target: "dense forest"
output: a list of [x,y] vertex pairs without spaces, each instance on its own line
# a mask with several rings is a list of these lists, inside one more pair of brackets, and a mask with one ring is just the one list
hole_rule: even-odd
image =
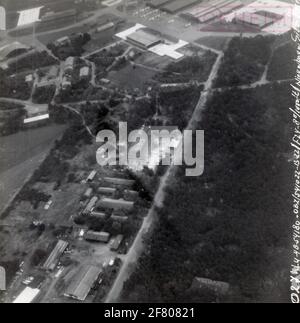
[[0,97],[13,98],[15,99],[26,100],[30,98],[31,90],[31,88],[28,83],[25,82],[25,77],[21,75],[22,76],[18,75],[11,77],[6,76],[5,73],[0,71]]
[[9,65],[9,69],[6,71],[7,75],[18,74],[24,71],[31,71],[40,68],[56,64],[58,64],[58,61],[47,53],[47,51],[42,51],[40,52],[36,51],[24,57],[20,60],[18,60],[10,64]]
[[0,136],[4,136],[12,134],[18,132],[19,130],[23,128],[23,122],[24,118],[26,115],[26,111],[23,105],[14,103],[4,102],[0,102]]
[[285,80],[293,78],[295,74],[296,68],[296,52],[294,44],[289,43],[285,45],[278,48],[274,53],[269,67],[267,79],[271,81],[278,80]]
[[261,36],[257,36],[254,38],[239,38],[237,37],[232,39],[226,51],[223,59],[223,63],[219,72],[219,75],[215,84],[216,87],[225,87],[250,84],[259,80],[263,73],[265,67],[269,60],[271,53],[271,46],[274,40],[274,38],[270,36],[266,37]]
[[55,94],[56,89],[55,85],[49,85],[51,86],[37,87],[34,92],[32,99],[34,103],[41,104],[49,104],[52,100]]
[[[288,109],[290,98],[287,84],[268,86],[245,91],[235,89],[216,95],[209,101],[207,110],[198,129],[205,129],[205,174],[198,178],[189,178],[184,176],[184,169],[178,169],[178,174],[169,187],[164,207],[158,211],[158,222],[151,236],[146,238],[147,247],[130,279],[126,282],[123,297],[123,301],[146,302],[243,302],[270,301],[275,302],[288,300],[288,273],[290,236],[289,227],[289,199],[291,170],[288,163],[289,145],[289,116]],[[191,287],[196,276],[229,283],[231,288],[227,294],[221,296],[215,293]]]
[[193,81],[204,82],[206,81],[210,73],[212,67],[215,62],[216,58],[216,54],[210,51],[206,51],[203,55],[194,54],[193,56],[188,56],[177,62],[173,62],[168,65],[164,71],[156,76],[156,80],[162,83],[180,83]]

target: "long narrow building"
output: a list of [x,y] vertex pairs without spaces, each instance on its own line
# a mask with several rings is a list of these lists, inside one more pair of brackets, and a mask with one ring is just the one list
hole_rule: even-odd
[[59,240],[55,247],[44,264],[43,267],[43,269],[51,271],[53,271],[56,267],[58,263],[60,258],[68,247],[68,243],[62,240]]
[[205,5],[199,5],[192,8],[186,11],[182,15],[183,17],[194,21],[202,23],[206,23],[211,21],[217,18],[230,13],[231,12],[240,8],[244,5],[241,1],[237,0],[217,0],[209,3]]

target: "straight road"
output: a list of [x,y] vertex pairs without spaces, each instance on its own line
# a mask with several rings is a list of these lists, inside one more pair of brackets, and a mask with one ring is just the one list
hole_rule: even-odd
[[[158,190],[155,196],[153,204],[147,216],[144,220],[143,224],[136,238],[125,259],[118,276],[113,285],[104,303],[112,303],[118,301],[119,298],[123,289],[124,284],[129,278],[131,274],[134,270],[140,256],[144,249],[144,243],[143,238],[151,229],[155,225],[156,207],[162,207],[165,199],[165,190],[172,180],[173,177],[176,173],[176,166],[171,166],[162,179]],[[208,98],[213,86],[213,82],[217,76],[224,54],[223,53],[219,53],[218,57],[212,69],[209,77],[205,84],[204,90],[201,95],[193,115],[187,128],[192,129],[195,122],[199,122],[201,119],[202,113],[205,109]]]

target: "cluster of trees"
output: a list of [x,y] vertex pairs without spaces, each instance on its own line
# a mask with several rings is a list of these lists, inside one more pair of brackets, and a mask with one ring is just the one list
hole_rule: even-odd
[[24,76],[17,75],[13,77],[8,77],[2,72],[0,72],[0,97],[5,97],[23,100],[25,100],[29,99],[31,92],[31,87],[27,82],[26,84]]
[[53,98],[56,90],[56,87],[53,85],[49,86],[41,87],[35,89],[32,99],[34,103],[41,104],[49,104]]
[[85,82],[77,82],[79,83],[74,83],[71,88],[65,90],[61,90],[55,99],[57,103],[61,103],[78,102],[85,100],[89,98],[91,92],[93,91],[94,87],[90,85]]
[[32,71],[39,68],[48,66],[58,64],[58,61],[50,55],[49,55],[47,51],[42,51],[40,52],[35,52],[24,57],[20,60],[18,60],[10,64],[8,69],[7,72],[9,75],[20,73],[24,71]]
[[17,197],[17,200],[22,201],[27,201],[31,203],[33,205],[34,209],[37,209],[39,205],[40,202],[46,202],[50,200],[51,196],[32,188],[30,188],[27,184],[20,192]]
[[81,33],[73,35],[70,38],[70,42],[66,44],[62,45],[59,45],[55,43],[50,43],[46,46],[50,49],[55,56],[62,60],[63,60],[70,56],[80,56],[82,55],[84,51],[84,47],[91,39],[91,37],[89,33]]
[[271,53],[271,47],[275,37],[270,37],[257,36],[254,38],[233,38],[231,41],[223,59],[222,65],[219,71],[218,77],[215,84],[216,87],[237,86],[237,85],[250,84],[259,80],[270,57]]
[[50,114],[54,121],[59,121],[59,123],[68,123],[69,127],[65,132],[61,139],[56,141],[54,146],[45,160],[35,172],[31,180],[31,184],[38,181],[45,182],[56,182],[56,189],[58,189],[63,182],[68,180],[70,172],[70,165],[67,160],[74,158],[79,151],[82,144],[91,144],[92,139],[90,135],[82,124],[82,121],[78,115],[65,109],[62,107],[56,107],[50,106]]
[[216,58],[216,54],[210,51],[206,51],[204,55],[200,56],[198,55],[188,56],[178,62],[174,62],[170,64],[166,67],[165,71],[155,77],[159,82],[166,83],[178,83],[189,82],[193,80],[200,82],[205,82],[209,75],[212,67],[215,62]]
[[36,267],[40,265],[45,261],[48,254],[44,249],[36,249],[32,255],[30,261],[30,263],[32,267]]
[[140,129],[143,125],[147,124],[151,124],[151,121],[156,111],[156,107],[155,100],[150,100],[152,99],[144,98],[146,99],[139,100],[133,103],[128,111],[127,110],[124,119],[128,122],[128,126],[131,132],[131,130]]
[[[272,87],[264,87],[249,91],[233,90],[213,97],[198,129],[205,129],[205,174],[198,178],[185,177],[185,168],[178,168],[176,180],[167,190],[164,207],[158,211],[158,221],[152,234],[147,239],[147,247],[134,273],[125,285],[123,300],[137,302],[167,302],[268,301],[276,302],[289,300],[289,277],[291,226],[290,187],[292,171],[288,162],[290,125],[288,109],[281,108],[292,104],[287,83]],[[230,294],[223,296],[190,289],[195,276],[228,282],[232,286]]]
[[280,47],[274,52],[268,71],[267,79],[271,81],[278,80],[284,80],[293,78],[295,76],[296,66],[296,60],[295,62],[297,52],[295,46],[292,42],[288,44]]
[[[119,44],[109,49],[104,49],[90,57],[89,60],[95,63],[97,70],[97,79],[100,79],[105,76],[106,72],[106,69],[114,63],[115,59],[123,54],[125,49],[124,44]],[[124,59],[123,61],[119,61],[118,65],[122,65],[124,63]]]
[[26,111],[23,105],[14,103],[4,102],[0,102],[0,136],[4,136],[12,134],[17,132],[23,128],[23,121],[26,115]]
[[88,101],[85,105],[82,106],[81,111],[82,114],[87,125],[92,125],[95,130],[95,134],[97,134],[101,129],[101,125],[103,121],[103,120],[109,112],[109,111],[108,107],[104,104],[98,103],[92,103]]
[[173,126],[178,126],[181,130],[185,129],[196,106],[201,94],[202,86],[190,85],[192,86],[180,88],[171,91],[160,91],[159,96],[159,101],[160,109],[162,116],[166,116],[168,119],[168,125]]

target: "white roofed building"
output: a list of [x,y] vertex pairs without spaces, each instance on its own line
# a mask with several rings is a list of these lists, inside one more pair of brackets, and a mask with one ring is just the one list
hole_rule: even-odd
[[19,17],[17,27],[19,27],[29,25],[34,23],[38,21],[40,21],[40,12],[43,7],[36,7],[38,8],[34,8],[25,10],[19,12]]

